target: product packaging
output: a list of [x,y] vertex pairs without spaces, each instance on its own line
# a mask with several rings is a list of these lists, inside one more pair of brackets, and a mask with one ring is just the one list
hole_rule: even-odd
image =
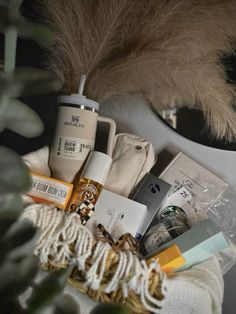
[[155,255],[147,261],[147,264],[149,264],[154,260],[155,260],[159,263],[161,270],[168,273],[176,270],[185,264],[185,260],[180,251],[180,250],[177,245],[174,245],[170,247]]
[[187,231],[183,234],[162,246],[154,252],[151,252],[144,258],[148,260],[163,250],[172,246],[173,245],[177,245],[179,248],[186,262],[179,270],[183,270],[201,262],[217,253],[222,250],[228,246],[228,242],[225,237],[223,233],[217,225],[210,219],[207,219],[197,223],[194,227]]
[[171,186],[171,185],[167,183],[153,175],[149,173],[146,176],[141,185],[136,193],[133,198],[134,201],[138,202],[147,206],[147,213],[139,228],[137,233],[136,238],[139,239],[143,236],[148,229],[161,206],[165,199]]
[[147,207],[144,205],[111,192],[104,189],[103,190],[96,204],[94,213],[90,220],[87,221],[86,227],[90,229],[96,235],[96,228],[97,224],[101,223],[108,231],[116,242],[120,236],[127,232],[134,236],[136,235],[139,226],[141,222],[147,213]]
[[29,196],[34,199],[34,201],[43,203],[52,204],[59,208],[64,209],[67,207],[68,203],[70,200],[72,194],[73,186],[72,184],[68,183],[58,180],[45,176],[33,173],[32,174],[32,183],[31,190],[26,194]]

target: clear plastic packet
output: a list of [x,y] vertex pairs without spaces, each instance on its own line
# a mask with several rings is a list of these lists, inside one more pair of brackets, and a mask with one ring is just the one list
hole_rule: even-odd
[[191,203],[189,207],[189,214],[191,211],[191,218],[188,214],[188,216],[191,226],[194,226],[198,221],[203,220],[208,218],[207,212],[209,207],[216,202],[225,190],[229,188],[229,183],[219,176],[211,171],[201,164],[194,160],[190,157],[184,153],[180,152],[172,161],[165,170],[161,173],[160,178],[168,183],[172,185],[172,187],[169,193],[170,195],[178,190],[183,187],[184,187],[191,193],[192,197]]
[[230,186],[221,194],[221,195],[209,208],[207,213],[209,218],[210,218],[223,230],[225,235],[235,244],[236,244],[236,187]]

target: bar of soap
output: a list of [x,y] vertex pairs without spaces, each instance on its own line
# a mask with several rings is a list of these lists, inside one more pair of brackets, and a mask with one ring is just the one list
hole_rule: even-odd
[[73,188],[72,184],[59,180],[45,176],[33,173],[31,173],[32,179],[32,183],[31,190],[26,194],[35,200],[36,202],[43,203],[51,204],[59,208],[64,209],[66,208],[71,197]]

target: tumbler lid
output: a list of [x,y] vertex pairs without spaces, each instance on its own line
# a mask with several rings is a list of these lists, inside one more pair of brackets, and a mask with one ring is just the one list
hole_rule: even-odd
[[89,99],[86,98],[83,94],[86,79],[86,75],[82,74],[84,75],[81,75],[78,91],[78,93],[74,93],[70,95],[62,95],[58,97],[58,101],[59,103],[75,105],[82,106],[92,109],[96,111],[99,111],[99,103],[93,100]]

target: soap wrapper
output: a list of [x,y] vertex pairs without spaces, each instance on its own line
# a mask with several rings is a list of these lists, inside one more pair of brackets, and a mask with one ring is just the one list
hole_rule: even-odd
[[50,204],[54,205],[59,208],[64,209],[66,208],[72,195],[73,185],[69,183],[59,180],[45,176],[34,173],[31,174],[32,180],[31,190],[26,194],[31,197],[34,201],[44,203]]

